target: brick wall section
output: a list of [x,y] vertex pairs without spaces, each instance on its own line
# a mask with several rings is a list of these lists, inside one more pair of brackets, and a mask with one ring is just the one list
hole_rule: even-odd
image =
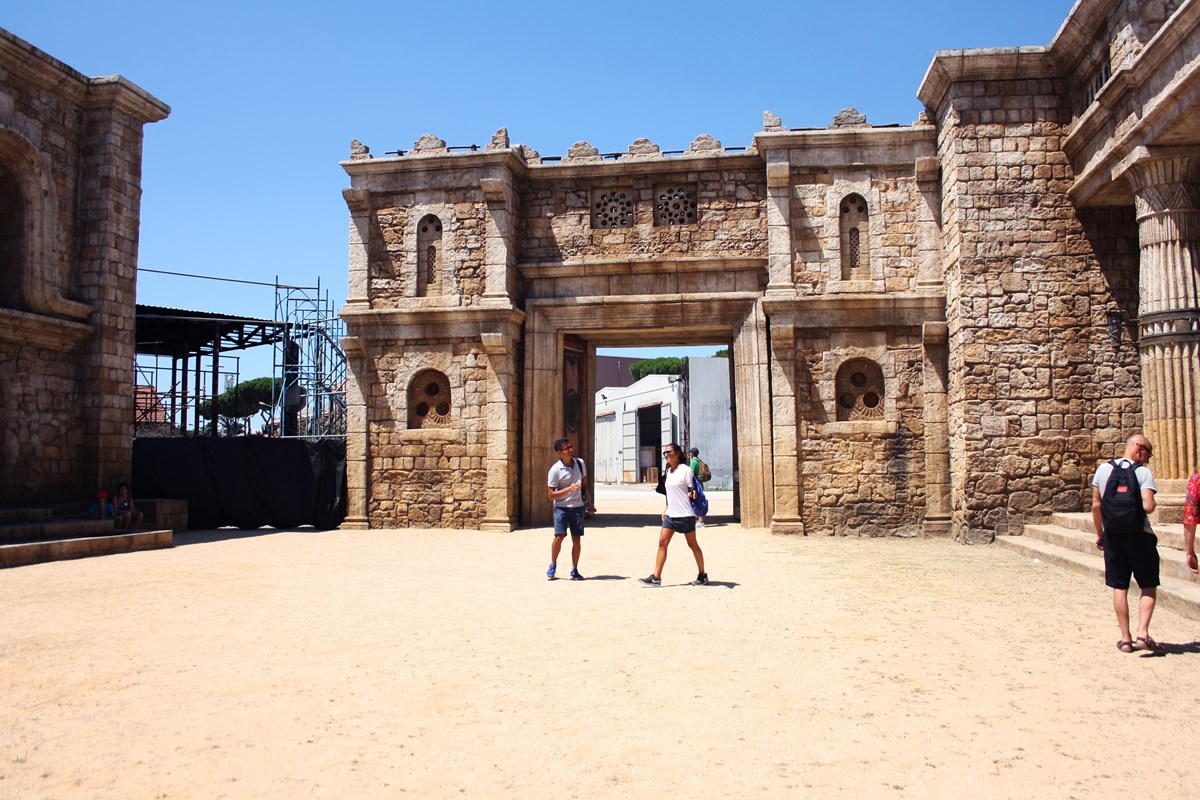
[[994,535],[1020,531],[1025,521],[1043,518],[1054,510],[1081,511],[1081,487],[1094,467],[1100,444],[1119,440],[1141,405],[1137,384],[1127,379],[1136,371],[1136,351],[1129,347],[1113,349],[1105,324],[1106,312],[1111,307],[1100,262],[1067,195],[1074,174],[1061,146],[1070,115],[1064,81],[1040,80],[966,81],[952,85],[939,111],[939,155],[943,166],[944,230],[947,241],[947,317],[950,328],[950,417],[954,530],[964,542],[990,541]]

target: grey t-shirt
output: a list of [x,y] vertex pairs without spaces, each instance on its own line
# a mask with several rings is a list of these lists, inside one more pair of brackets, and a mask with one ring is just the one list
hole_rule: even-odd
[[[564,465],[560,459],[554,462],[549,471],[547,480],[549,489],[558,490],[565,488],[586,477],[586,469],[582,460],[573,458],[570,466]],[[584,506],[583,495],[579,488],[552,501],[555,508],[577,508]]]

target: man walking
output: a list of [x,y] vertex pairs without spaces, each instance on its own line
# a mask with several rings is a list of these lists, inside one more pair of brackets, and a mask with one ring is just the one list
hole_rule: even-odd
[[[1159,578],[1159,557],[1156,538],[1147,516],[1155,509],[1156,484],[1152,473],[1146,465],[1153,453],[1152,445],[1142,434],[1134,434],[1127,441],[1123,457],[1100,465],[1092,481],[1092,517],[1097,536],[1096,547],[1103,550],[1105,562],[1105,582],[1113,591],[1113,603],[1121,635],[1116,647],[1127,654],[1136,650],[1159,652],[1160,646],[1150,637],[1149,626],[1155,605]],[[1131,637],[1128,599],[1131,573],[1140,588],[1138,637]]]
[[554,536],[551,549],[551,561],[546,572],[547,579],[554,580],[556,576],[556,566],[563,540],[569,531],[572,538],[572,567],[570,575],[571,580],[584,580],[577,570],[581,548],[581,538],[584,533],[584,522],[587,505],[585,500],[586,484],[586,468],[582,460],[573,457],[574,448],[569,439],[560,437],[553,445],[559,457],[549,469],[547,495],[554,505]]

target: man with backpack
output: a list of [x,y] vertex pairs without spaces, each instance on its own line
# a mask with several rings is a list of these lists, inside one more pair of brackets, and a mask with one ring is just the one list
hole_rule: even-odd
[[[1160,652],[1161,648],[1149,635],[1149,625],[1156,601],[1156,588],[1159,584],[1159,559],[1157,541],[1148,518],[1155,508],[1156,484],[1152,473],[1146,465],[1154,452],[1151,444],[1142,434],[1135,434],[1127,440],[1123,457],[1101,464],[1092,481],[1092,517],[1097,536],[1096,546],[1104,552],[1106,585],[1113,589],[1113,604],[1122,636],[1116,647],[1127,654],[1138,650]],[[1128,599],[1131,573],[1140,588],[1138,637],[1131,637]]]

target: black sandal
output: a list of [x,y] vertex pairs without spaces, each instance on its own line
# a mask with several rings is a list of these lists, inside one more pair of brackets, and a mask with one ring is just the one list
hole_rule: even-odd
[[1119,650],[1124,653],[1130,653],[1134,652],[1134,643],[1131,641],[1119,641],[1115,644]]

